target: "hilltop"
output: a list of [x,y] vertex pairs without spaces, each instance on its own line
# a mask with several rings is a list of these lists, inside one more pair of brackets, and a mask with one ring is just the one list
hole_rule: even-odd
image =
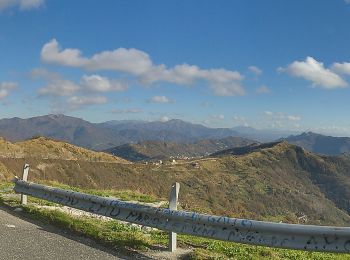
[[68,160],[91,161],[107,162],[122,163],[128,163],[127,161],[118,157],[102,152],[98,152],[92,151],[67,143],[44,137],[37,137],[25,141],[14,143],[9,142],[2,138],[0,138],[0,157],[5,158],[22,158],[51,159]]
[[23,159],[13,158],[0,158],[0,165],[3,178],[8,180],[21,172],[24,162],[30,163],[31,167],[30,180],[44,181],[55,181],[77,187],[101,189],[132,190],[166,200],[171,184],[176,181],[181,183],[180,204],[182,209],[191,210],[212,214],[286,222],[315,224],[344,225],[348,226],[350,222],[348,201],[350,200],[350,176],[348,172],[350,168],[350,157],[346,156],[333,157],[317,155],[302,148],[285,142],[278,142],[269,144],[257,145],[238,154],[227,152],[200,159],[179,162],[175,164],[166,161],[160,165],[139,163],[125,164],[84,160],[73,160],[30,158]]
[[179,159],[199,157],[207,156],[212,153],[229,148],[244,146],[255,143],[255,141],[238,137],[227,137],[222,139],[204,139],[191,144],[156,141],[147,141],[134,144],[127,144],[119,146],[107,150],[105,151],[119,157],[132,161],[150,160],[172,158]]

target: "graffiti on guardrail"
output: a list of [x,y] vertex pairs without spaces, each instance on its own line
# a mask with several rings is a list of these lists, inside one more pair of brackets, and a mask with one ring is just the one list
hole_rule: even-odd
[[70,191],[27,182],[20,180],[15,180],[16,184],[14,190],[19,193],[25,194],[97,214],[120,220],[173,232],[228,241],[273,247],[307,250],[335,252],[350,252],[350,228],[344,227],[327,227],[306,225],[275,223],[200,214],[198,213],[174,210],[154,207],[107,198]]

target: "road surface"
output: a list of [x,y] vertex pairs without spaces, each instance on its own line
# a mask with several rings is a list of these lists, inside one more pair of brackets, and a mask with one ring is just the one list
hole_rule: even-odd
[[33,222],[22,217],[18,213],[6,208],[0,207],[0,259],[48,259],[46,260],[55,259],[82,259],[86,260],[105,259],[129,259],[122,256],[117,256],[117,253],[102,246],[96,244],[90,240],[65,233],[54,227],[40,224]]

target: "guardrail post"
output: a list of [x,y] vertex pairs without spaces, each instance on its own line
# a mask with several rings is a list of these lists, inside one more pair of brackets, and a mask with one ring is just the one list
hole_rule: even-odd
[[[30,169],[29,164],[25,164],[24,167],[23,171],[22,178],[23,181],[27,181],[28,179],[29,169],[29,167]],[[27,205],[27,195],[21,194],[21,204],[23,205]]]
[[[172,185],[170,194],[169,203],[169,209],[173,210],[177,210],[178,198],[180,186],[180,184],[176,182]],[[173,232],[169,232],[169,251],[173,252],[176,250],[177,246],[177,233]]]

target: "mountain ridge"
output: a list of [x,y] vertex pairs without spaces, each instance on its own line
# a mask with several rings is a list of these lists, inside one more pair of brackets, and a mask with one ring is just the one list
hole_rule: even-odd
[[17,141],[29,139],[35,136],[43,136],[69,142],[76,145],[90,149],[97,150],[103,150],[127,143],[135,143],[150,140],[154,140],[191,143],[206,138],[222,138],[237,135],[237,132],[227,128],[209,128],[202,125],[189,123],[178,119],[170,120],[166,122],[154,121],[156,122],[148,122],[126,121],[118,123],[114,122],[98,123],[92,123],[82,119],[63,115],[54,115],[52,114],[25,119],[15,118],[0,119],[0,135],[11,141]]
[[336,137],[319,134],[311,132],[305,132],[299,135],[293,135],[283,139],[293,144],[298,145],[306,149],[316,153],[328,155],[338,155],[344,153],[350,153],[350,137]]

